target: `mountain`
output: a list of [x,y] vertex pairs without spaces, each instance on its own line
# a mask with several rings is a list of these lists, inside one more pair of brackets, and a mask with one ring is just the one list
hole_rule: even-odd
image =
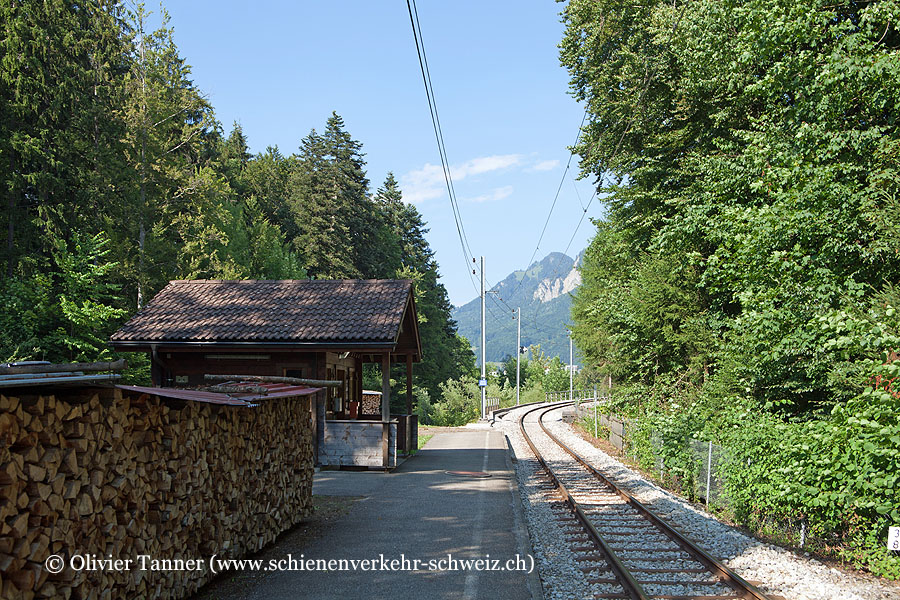
[[[555,252],[550,254],[524,271],[519,270],[512,273],[493,287],[490,291],[498,293],[486,295],[486,357],[488,362],[500,362],[516,351],[516,323],[510,308],[522,307],[521,345],[526,346],[540,344],[542,351],[549,356],[558,356],[567,364],[569,356],[569,345],[566,326],[570,321],[571,292],[581,284],[580,273],[575,267],[583,252],[575,260],[562,253]],[[480,360],[480,328],[481,324],[480,297],[471,301],[453,309],[452,315],[458,324],[458,331],[470,341]]]

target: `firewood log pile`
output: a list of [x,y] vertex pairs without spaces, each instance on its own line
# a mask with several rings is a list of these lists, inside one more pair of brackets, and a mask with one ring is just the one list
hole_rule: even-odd
[[[0,597],[5,599],[60,598],[183,598],[213,577],[208,564],[209,557],[235,558],[254,552],[275,539],[278,534],[310,515],[313,462],[309,397],[262,400],[255,408],[163,399],[145,394],[126,396],[118,389],[83,388],[50,395],[0,396]],[[199,559],[202,568],[186,570],[151,570],[150,559]],[[82,568],[86,554],[102,560],[131,559],[128,569]],[[58,573],[50,573],[44,562],[52,555],[63,557],[65,567]]]

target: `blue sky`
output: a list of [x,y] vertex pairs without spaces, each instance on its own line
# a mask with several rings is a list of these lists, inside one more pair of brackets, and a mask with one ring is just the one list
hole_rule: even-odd
[[[337,0],[326,2],[272,2],[173,0],[165,4],[180,52],[191,66],[195,83],[208,96],[227,134],[235,120],[241,124],[254,153],[276,144],[285,155],[295,152],[312,127],[321,131],[332,110],[343,116],[348,132],[363,145],[373,192],[391,170],[400,182],[406,200],[415,203],[430,227],[428,238],[439,262],[442,279],[455,306],[477,296],[460,244],[443,178],[405,1]],[[527,267],[561,179],[584,110],[568,93],[568,73],[559,65],[557,45],[564,31],[558,15],[561,5],[548,0],[489,2],[419,0],[418,12],[454,185],[469,244],[475,256],[485,255],[487,279],[494,284],[513,270]],[[564,251],[592,194],[592,180],[573,181],[578,169],[575,157],[535,261],[553,251]],[[586,218],[567,253],[572,256],[585,247],[594,229]],[[602,214],[602,204],[595,200],[587,213],[590,218]]]

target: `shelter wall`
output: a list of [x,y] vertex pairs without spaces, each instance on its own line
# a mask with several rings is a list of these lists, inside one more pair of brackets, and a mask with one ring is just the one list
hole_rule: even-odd
[[[325,421],[323,429],[324,442],[319,451],[319,463],[324,466],[349,466],[383,468],[391,468],[397,466],[397,421],[385,424],[379,421]],[[387,444],[388,458],[387,465],[384,460],[385,443]],[[384,428],[389,427],[389,438],[384,440]]]

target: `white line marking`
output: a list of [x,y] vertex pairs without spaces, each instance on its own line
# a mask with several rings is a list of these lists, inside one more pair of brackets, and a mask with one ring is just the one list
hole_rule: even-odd
[[[484,494],[479,493],[476,512],[472,545],[476,553],[480,550],[483,539],[483,527],[485,508],[484,504],[485,500]],[[476,598],[478,585],[479,572],[473,569],[468,572],[465,579],[464,592],[464,598]],[[484,452],[482,468],[482,473],[487,471],[489,452],[489,432],[486,431],[484,441]],[[487,478],[479,479],[478,485],[478,491],[482,493],[482,489],[486,484]],[[473,559],[484,558],[480,556],[473,556]]]

